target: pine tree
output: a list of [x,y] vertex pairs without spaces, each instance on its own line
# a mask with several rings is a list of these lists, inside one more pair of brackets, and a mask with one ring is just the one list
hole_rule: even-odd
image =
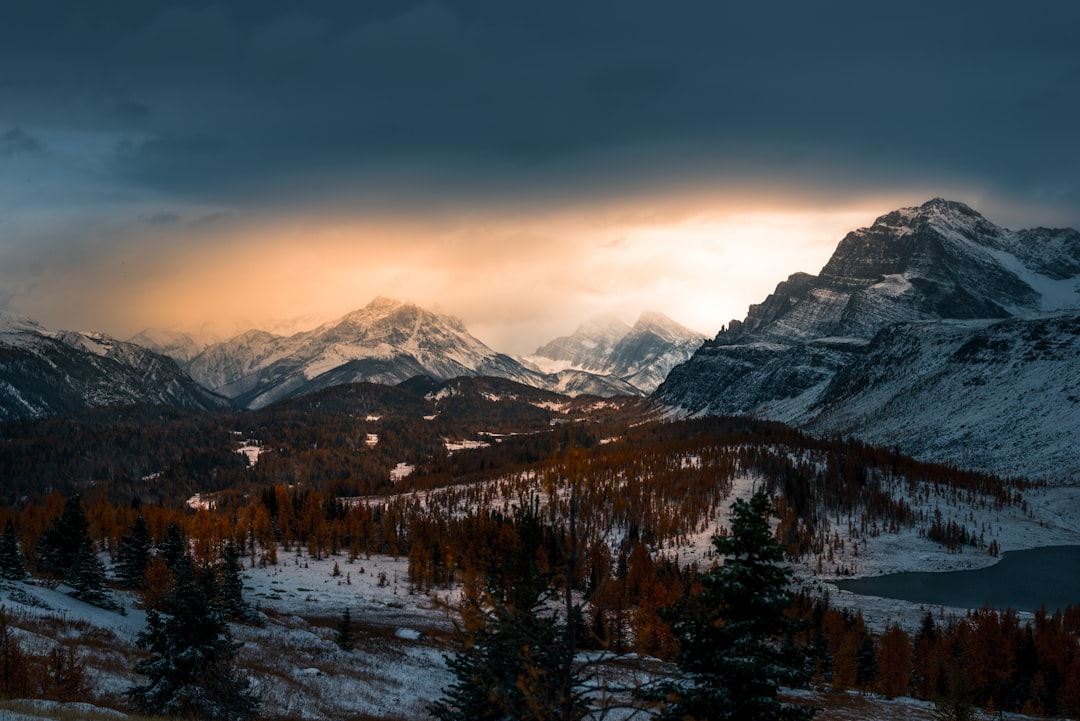
[[814,709],[783,704],[776,698],[781,685],[798,686],[807,680],[803,651],[790,642],[795,622],[785,614],[792,599],[787,589],[791,571],[779,565],[785,552],[770,530],[771,501],[764,490],[759,490],[748,500],[737,499],[732,506],[731,535],[713,537],[713,546],[725,562],[701,579],[702,593],[688,600],[674,613],[669,612],[680,647],[677,659],[682,677],[653,686],[642,695],[657,707],[661,719],[673,721],[692,718],[698,721],[736,721],[746,719],[761,721],[810,719]]
[[973,698],[974,694],[961,668],[954,668],[949,676],[946,693],[937,699],[933,713],[934,721],[973,721],[976,717]]
[[74,561],[65,576],[65,582],[74,589],[73,596],[88,603],[107,608],[113,608],[115,604],[107,590],[105,571],[104,565],[93,550],[92,541],[86,537]]
[[335,637],[335,641],[341,650],[351,652],[354,648],[354,634],[352,626],[351,614],[348,607],[346,607],[338,624]]
[[487,576],[486,584],[472,583],[457,610],[460,616],[458,653],[446,661],[456,680],[444,692],[443,697],[427,708],[438,721],[498,721],[509,718],[533,721],[582,718],[587,700],[579,694],[566,697],[564,675],[571,672],[570,687],[576,692],[581,688],[581,679],[570,669],[564,668],[567,634],[563,622],[547,609],[547,602],[554,597],[550,574],[543,571],[536,560],[543,545],[545,532],[536,504],[523,504],[516,509],[513,525],[517,538],[516,545]]
[[38,543],[38,565],[41,571],[64,577],[75,561],[85,540],[89,539],[88,523],[81,504],[81,497],[76,494],[66,499],[61,515],[53,519],[52,526],[43,532]]
[[168,568],[174,572],[178,563],[188,555],[188,544],[179,525],[172,523],[166,529],[165,535],[158,545],[158,551]]
[[233,643],[229,634],[226,614],[221,604],[215,577],[211,569],[196,570],[186,554],[176,561],[174,586],[162,600],[163,614],[153,609],[147,611],[147,629],[138,635],[138,644],[155,654],[150,658],[139,662],[134,670],[150,680],[145,684],[130,688],[127,692],[137,710],[143,713],[225,721],[254,718],[258,713],[257,701],[248,689],[247,682],[238,678],[235,668],[235,659],[239,644]]
[[134,589],[142,588],[147,568],[149,566],[152,542],[152,538],[145,518],[140,514],[135,520],[128,533],[121,538],[120,545],[117,552],[118,560],[116,570],[117,578],[124,587]]
[[220,591],[222,603],[227,614],[234,621],[256,625],[261,625],[262,621],[260,616],[243,598],[243,580],[241,575],[242,565],[240,561],[241,553],[239,549],[230,539],[222,551],[223,561],[221,567],[221,574]]
[[26,576],[26,572],[22,554],[17,541],[12,521],[9,518],[3,533],[0,537],[0,578],[8,580],[23,580]]

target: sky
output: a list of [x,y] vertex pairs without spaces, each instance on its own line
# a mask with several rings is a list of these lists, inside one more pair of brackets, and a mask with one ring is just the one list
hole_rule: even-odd
[[711,336],[794,271],[818,272],[843,235],[896,208],[939,197],[963,201],[1006,228],[1080,226],[1080,4],[1065,2],[935,2],[652,0],[507,0],[181,2],[142,0],[37,0],[6,4],[0,26],[0,308],[27,314],[50,328],[101,331],[124,339],[146,327],[226,328],[296,317],[331,319],[388,295],[460,316],[473,333],[498,351],[525,353],[597,314],[614,314],[632,323],[641,311],[658,311]]

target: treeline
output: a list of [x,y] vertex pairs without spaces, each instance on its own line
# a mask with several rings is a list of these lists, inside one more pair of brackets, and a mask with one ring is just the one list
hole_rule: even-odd
[[[43,419],[0,423],[0,505],[42,500],[47,493],[104,493],[113,503],[179,504],[194,494],[302,482],[332,495],[357,495],[387,492],[394,488],[389,473],[401,461],[417,467],[428,482],[446,486],[474,473],[496,468],[509,469],[550,457],[556,440],[551,432],[553,411],[536,405],[537,399],[516,399],[510,391],[525,388],[495,379],[460,379],[461,390],[444,396],[425,397],[430,383],[391,387],[363,383],[337,387],[253,412],[197,412],[153,406],[128,406],[91,409]],[[573,424],[574,443],[588,448],[602,434],[640,419],[640,400],[625,400],[613,408],[590,412],[587,405],[565,411],[572,416],[596,415],[597,422]],[[491,447],[476,455],[448,454],[445,443],[490,433]],[[258,443],[263,453],[253,467],[235,450],[248,439]],[[552,407],[564,397],[548,394],[541,396]]]
[[[715,419],[634,426],[612,443],[589,424],[568,424],[545,432],[507,437],[484,448],[448,454],[442,444],[409,477],[395,485],[388,479],[403,438],[414,436],[406,420],[380,426],[377,444],[369,444],[369,421],[342,415],[320,416],[318,424],[307,423],[302,412],[278,408],[264,416],[268,425],[248,431],[262,438],[264,451],[252,468],[236,450],[237,438],[229,420],[215,421],[221,444],[190,450],[192,457],[222,456],[220,465],[192,463],[206,478],[185,477],[179,490],[166,473],[132,484],[94,484],[83,490],[92,537],[100,550],[115,554],[125,529],[142,513],[156,539],[173,523],[210,555],[230,539],[254,561],[274,563],[278,547],[304,546],[316,558],[329,553],[406,555],[410,560],[410,575],[419,591],[448,584],[459,574],[481,564],[473,537],[523,498],[539,495],[551,526],[567,525],[567,489],[574,489],[576,518],[587,522],[586,553],[574,583],[607,577],[639,543],[651,553],[685,547],[706,532],[722,533],[723,508],[735,478],[754,478],[773,494],[780,519],[777,534],[789,559],[802,559],[820,572],[843,573],[843,560],[857,554],[859,541],[910,528],[954,551],[966,546],[993,553],[998,544],[970,515],[941,513],[941,506],[1002,510],[1013,505],[1023,510],[1026,483],[917,462],[895,452],[851,441],[812,438],[781,425],[742,419]],[[13,520],[24,553],[32,559],[41,534],[63,506],[65,494],[55,492],[22,497],[0,510],[0,521]],[[128,424],[108,427],[108,437],[138,448],[168,447],[189,432],[207,431],[207,418],[176,413],[160,437],[135,416]],[[78,444],[42,425],[29,437],[40,455],[53,439],[62,444],[56,462],[78,457]],[[21,456],[15,436],[4,443],[9,458]],[[183,503],[198,491],[204,507],[194,510]],[[111,447],[105,435],[91,437],[95,448]],[[177,490],[181,496],[146,502]]]
[[797,613],[808,621],[802,639],[812,650],[814,682],[833,691],[856,690],[881,694],[889,698],[907,696],[930,701],[946,700],[983,709],[991,717],[1001,710],[1029,715],[1080,718],[1080,605],[1049,613],[1044,607],[1029,621],[1021,621],[1015,611],[984,608],[959,617],[936,618],[927,611],[914,634],[895,623],[879,634],[869,633],[861,614],[829,607],[828,599],[814,599],[801,594],[796,600]]
[[[178,578],[211,590],[222,613],[238,621],[256,618],[241,599],[240,564],[275,564],[278,548],[305,548],[310,555],[384,553],[409,557],[409,581],[417,592],[490,578],[528,544],[530,569],[554,589],[572,592],[577,603],[571,621],[575,646],[677,659],[681,649],[673,610],[699,595],[707,570],[657,551],[664,527],[643,511],[681,496],[696,499],[702,511],[725,493],[720,481],[713,492],[686,470],[704,467],[701,476],[724,477],[721,462],[732,457],[700,446],[693,458],[612,449],[605,465],[583,450],[571,451],[540,474],[450,490],[436,503],[433,494],[351,500],[324,496],[317,490],[273,486],[251,496],[224,494],[214,509],[184,510],[150,506],[113,506],[102,495],[92,501],[52,494],[42,503],[0,513],[0,574],[16,580],[28,569],[45,578],[63,579],[89,602],[110,605],[102,568],[86,570],[89,549],[109,551],[115,564],[111,584],[136,589],[145,608],[167,609]],[[789,613],[807,621],[794,640],[810,649],[808,669],[817,685],[837,691],[849,689],[930,700],[950,698],[989,710],[1080,716],[1080,608],[1038,612],[1032,621],[1021,622],[1016,612],[983,609],[958,619],[926,616],[914,634],[895,624],[879,635],[869,632],[861,616],[804,595],[797,597]],[[606,491],[602,480],[624,466],[611,462],[625,452],[643,472],[667,478],[649,489],[613,484]],[[64,679],[71,657],[29,659],[27,666]],[[521,508],[531,508],[530,538],[522,538]],[[611,505],[616,523],[608,523],[598,509]],[[542,504],[537,489],[546,490],[553,500]],[[623,488],[618,505],[608,494]]]

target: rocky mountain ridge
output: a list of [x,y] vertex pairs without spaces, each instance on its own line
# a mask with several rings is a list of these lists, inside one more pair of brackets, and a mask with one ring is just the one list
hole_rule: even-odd
[[[745,414],[786,422],[828,434],[850,434],[877,443],[894,444],[912,455],[998,472],[1028,473],[1057,478],[1080,476],[1080,455],[1067,438],[1080,424],[1080,405],[1070,399],[1080,395],[1080,350],[1076,345],[1080,298],[1080,233],[1072,229],[1011,231],[994,225],[964,204],[935,198],[919,207],[901,209],[879,217],[872,226],[848,233],[818,276],[799,273],[780,283],[771,295],[704,344],[688,362],[674,369],[655,394],[676,415]],[[1003,424],[1002,414],[1035,424],[1018,436],[1016,424]],[[1041,436],[1041,443],[1019,443],[1019,437]],[[981,414],[969,413],[977,397]]]
[[557,338],[538,348],[534,354],[522,360],[526,364],[539,370],[544,368],[573,369],[618,379],[647,394],[655,390],[673,367],[687,360],[706,339],[705,335],[685,328],[662,313],[644,312],[632,327],[612,316],[597,316],[580,325],[573,334]]
[[[577,368],[563,368],[547,371],[525,365],[507,355],[496,352],[470,334],[460,319],[405,302],[379,296],[365,307],[312,329],[284,336],[256,329],[208,346],[190,358],[176,357],[183,367],[197,382],[247,408],[260,408],[286,398],[291,398],[336,385],[355,382],[370,382],[393,385],[421,375],[441,380],[462,376],[487,376],[503,378],[566,395],[643,395],[642,390],[616,377]],[[139,336],[149,342],[166,341],[160,350],[186,353],[189,346],[157,331]],[[649,373],[648,358],[638,361],[637,373]]]
[[144,403],[202,410],[222,409],[231,406],[228,400],[206,390],[184,373],[173,359],[134,344],[117,340],[104,335],[69,331],[50,331],[25,316],[0,311],[0,420],[50,415],[80,408],[122,404]]

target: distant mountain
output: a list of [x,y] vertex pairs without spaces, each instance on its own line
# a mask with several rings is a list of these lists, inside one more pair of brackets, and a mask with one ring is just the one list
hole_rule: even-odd
[[207,343],[200,340],[190,333],[159,328],[145,329],[127,341],[160,354],[168,356],[181,363],[187,363],[206,348]]
[[533,356],[526,360],[535,360],[552,370],[564,370],[570,368],[606,374],[607,361],[616,346],[630,331],[631,327],[619,319],[611,316],[597,316],[581,324],[572,335],[557,338],[538,348]]
[[605,316],[594,318],[584,323],[571,335],[558,338],[538,348],[534,355],[522,360],[537,369],[562,371],[577,370],[618,380],[645,394],[651,393],[664,379],[671,368],[687,360],[707,337],[685,328],[661,313],[648,312],[642,314],[633,327],[616,318]]
[[674,369],[655,395],[678,415],[748,414],[807,427],[818,432],[851,434],[878,443],[893,444],[914,455],[1002,473],[1028,473],[1045,477],[1080,473],[1080,452],[1069,438],[1080,425],[1080,364],[1076,337],[1080,314],[1080,232],[1040,228],[1015,232],[994,225],[964,204],[935,198],[921,206],[894,211],[845,237],[819,275],[796,274],[779,284],[771,295],[702,346],[688,362]]
[[189,409],[218,409],[232,406],[227,400],[202,388],[183,372],[172,358],[151,351],[138,345],[117,340],[104,335],[63,331],[50,331],[25,316],[0,311],[0,420],[40,417],[72,410],[119,404],[154,404]]
[[625,383],[585,373],[543,373],[495,351],[471,335],[459,319],[405,302],[379,297],[364,308],[313,329],[284,337],[263,331],[249,331],[227,341],[212,344],[185,364],[186,370],[202,385],[230,398],[243,407],[260,408],[280,400],[347,383],[366,382],[394,385],[420,375],[442,380],[463,376],[492,376],[569,394],[588,393],[607,396],[636,393],[634,388]]

